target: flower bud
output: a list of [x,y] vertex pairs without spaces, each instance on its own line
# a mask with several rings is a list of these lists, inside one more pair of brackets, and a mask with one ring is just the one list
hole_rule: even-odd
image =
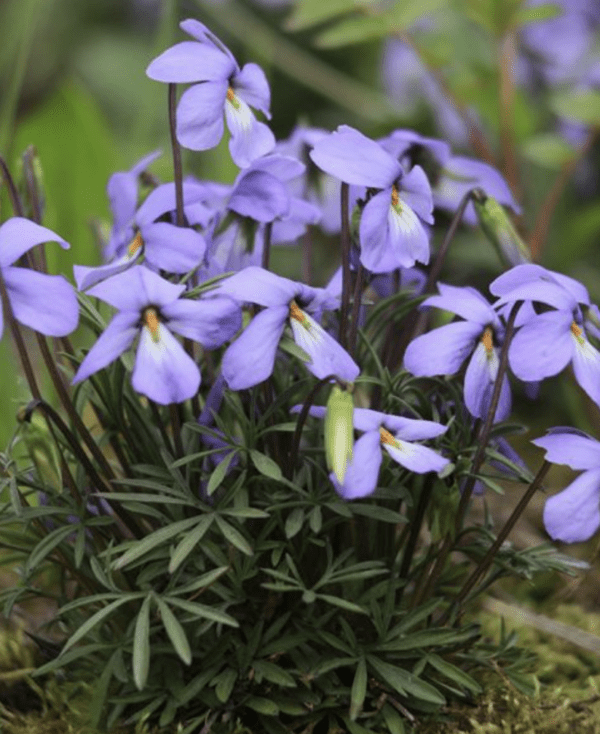
[[497,251],[502,261],[511,266],[531,262],[531,256],[528,248],[518,233],[503,207],[493,197],[489,196],[481,189],[474,189],[472,197],[473,203],[482,229]]
[[343,483],[348,464],[352,457],[353,445],[353,416],[354,408],[351,384],[343,387],[335,383],[328,400],[324,424],[325,436],[325,449],[327,466],[335,475],[340,484]]

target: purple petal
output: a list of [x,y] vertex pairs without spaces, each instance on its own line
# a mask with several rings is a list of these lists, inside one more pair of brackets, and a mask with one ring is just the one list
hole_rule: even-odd
[[249,302],[268,307],[282,306],[289,308],[289,304],[300,292],[299,286],[295,282],[277,275],[260,267],[251,266],[220,282],[218,292],[232,297],[241,303]]
[[84,291],[90,288],[94,285],[127,269],[132,266],[137,258],[142,253],[139,249],[132,258],[128,253],[108,264],[96,267],[88,267],[75,265],[73,269],[75,281],[77,285],[78,290]]
[[36,331],[49,336],[64,336],[71,333],[77,326],[79,315],[77,299],[72,285],[62,276],[49,275],[24,268],[5,267],[2,273],[11,307],[16,320]]
[[377,143],[351,127],[342,125],[334,132],[318,141],[309,154],[314,163],[322,170],[346,183],[383,189],[389,187],[402,172],[402,168],[398,162]]
[[73,385],[80,382],[109,364],[130,347],[139,331],[138,325],[140,317],[139,312],[122,312],[115,315],[107,327],[90,350],[80,365],[78,370],[73,379]]
[[291,315],[290,321],[295,342],[311,357],[311,362],[306,363],[306,368],[320,380],[332,374],[347,382],[352,382],[359,376],[360,368],[338,342],[334,339],[308,314],[300,309],[293,311],[298,316]]
[[574,346],[570,326],[572,322],[572,314],[559,311],[552,311],[537,316],[533,318],[520,328],[513,338],[509,348],[509,360],[511,368],[518,378],[530,382],[540,380],[557,374],[563,370],[572,358],[574,350]]
[[290,201],[290,209],[288,215],[283,219],[277,220],[273,223],[271,241],[273,245],[292,243],[304,234],[309,224],[315,224],[320,220],[321,212],[318,207],[306,201],[291,196]]
[[[262,171],[270,174],[282,182],[288,182],[302,175],[306,169],[305,164],[293,157],[273,153],[253,161],[251,167],[253,171]],[[246,174],[243,170],[238,177],[238,181]]]
[[489,324],[499,326],[498,317],[493,308],[481,294],[472,287],[457,287],[438,282],[439,295],[435,295],[428,298],[423,302],[422,307],[434,307],[454,313],[466,320],[477,323],[484,326]]
[[200,372],[194,360],[190,357],[164,324],[159,323],[156,337],[146,326],[142,327],[132,378],[132,384],[134,389],[157,403],[165,405],[181,402],[194,396],[197,392],[200,385]]
[[223,119],[223,110],[227,93],[227,81],[212,81],[193,85],[182,95],[177,108],[177,137],[181,145],[192,150],[205,150],[215,147],[222,138],[224,126]]
[[[455,211],[464,195],[472,188],[481,188],[501,204],[511,207],[516,213],[520,213],[520,208],[515,201],[507,184],[499,172],[489,165],[480,161],[460,156],[454,156],[445,163],[438,181],[433,190],[434,201],[436,206],[450,211]],[[474,226],[477,222],[477,217],[471,201],[465,211],[464,220]]]
[[238,68],[237,64],[233,55],[227,47],[209,28],[199,21],[195,19],[187,19],[179,23],[180,28],[203,44],[211,44],[231,59],[236,69]]
[[600,468],[600,442],[589,436],[558,431],[531,441],[533,444],[546,450],[545,459],[552,463],[567,465],[575,470],[586,470]]
[[212,81],[221,81],[226,82],[237,68],[231,58],[218,49],[211,45],[198,43],[194,41],[184,41],[168,49],[150,63],[146,70],[147,76],[154,80],[167,83],[186,83]]
[[225,115],[228,128],[231,134],[229,145],[230,153],[234,162],[241,168],[249,167],[254,160],[271,152],[275,146],[275,137],[269,127],[264,123],[257,121],[247,104],[239,96],[232,101],[228,97],[225,107]]
[[130,226],[134,216],[138,197],[137,175],[135,176],[128,172],[117,172],[110,177],[107,186],[107,194],[109,199],[111,211],[113,215],[113,231],[121,231]]
[[58,242],[64,250],[69,248],[69,244],[52,231],[33,222],[23,217],[13,217],[0,226],[0,267],[4,268],[11,265],[35,245],[51,241]]
[[120,310],[140,311],[147,306],[152,305],[159,307],[169,304],[178,298],[185,291],[185,286],[172,284],[155,273],[140,265],[135,265],[128,270],[118,274],[95,286],[88,291],[88,295],[99,298]]
[[406,174],[401,178],[401,187],[400,198],[409,205],[414,212],[424,221],[433,225],[434,219],[432,215],[433,209],[433,201],[431,189],[428,178],[423,170],[420,166],[416,165]]
[[235,335],[242,325],[240,306],[233,299],[223,296],[214,296],[200,300],[180,299],[162,308],[161,313],[164,318],[168,320],[168,328],[174,332],[184,337],[189,338],[201,344],[205,349],[216,349]]
[[[499,366],[498,351],[495,347],[489,355],[483,342],[480,341],[470,360],[465,374],[464,393],[466,407],[473,416],[485,420],[489,412],[494,385]],[[503,376],[499,400],[495,415],[494,422],[505,420],[511,412],[511,393],[507,376]]]
[[559,309],[573,311],[577,306],[576,300],[571,293],[557,283],[543,281],[539,280],[518,286],[507,293],[493,305],[497,308],[507,303],[513,303],[519,300],[529,300],[544,303]]
[[469,322],[456,322],[437,328],[426,334],[418,337],[409,344],[405,354],[404,361],[405,368],[414,375],[421,376],[429,376],[449,374],[455,374],[473,350],[476,342],[482,331],[481,325]]
[[596,348],[592,346],[585,336],[585,334],[581,329],[576,336],[573,332],[573,328],[580,328],[572,325],[572,329],[571,333],[573,340],[574,347],[573,352],[573,369],[575,377],[578,383],[582,388],[595,403],[600,407],[600,354]]
[[270,88],[263,70],[256,64],[247,62],[233,80],[233,87],[236,94],[249,105],[262,112],[269,120],[271,116],[269,111],[270,105]]
[[383,447],[395,461],[411,471],[418,473],[426,473],[431,471],[438,472],[442,470],[450,461],[433,450],[427,447],[405,441],[395,437],[395,445],[385,442],[381,443]]
[[337,491],[346,501],[370,495],[375,491],[382,459],[379,431],[375,430],[366,433],[358,439],[354,445],[352,459],[348,464],[343,483],[334,482]]
[[553,540],[558,540],[569,543],[586,541],[594,534],[600,525],[600,469],[594,469],[583,473],[562,491],[547,500],[544,508],[543,517],[545,528]]
[[383,426],[389,430],[397,438],[403,440],[410,441],[427,439],[436,437],[443,434],[447,431],[448,427],[433,421],[407,418],[400,416],[395,416],[387,415],[383,422]]
[[203,236],[193,229],[178,227],[165,222],[160,222],[143,227],[142,234],[145,245],[144,250],[147,262],[154,267],[172,273],[186,273],[195,268],[202,262],[206,249],[206,243]]
[[261,222],[269,222],[288,213],[290,206],[290,197],[283,183],[269,173],[258,171],[249,171],[246,175],[242,176],[236,185],[227,207],[239,214]]
[[429,239],[419,219],[409,206],[400,200],[397,208],[392,206],[391,190],[387,189],[375,195],[365,206],[360,221],[360,241],[361,249],[360,258],[363,265],[372,272],[377,273],[389,272],[400,267],[412,267],[416,261],[427,263],[429,259]]
[[241,390],[260,383],[269,377],[273,370],[277,348],[287,320],[289,309],[287,305],[269,308],[257,314],[235,342],[228,348],[223,357],[222,364],[222,372],[231,390]]

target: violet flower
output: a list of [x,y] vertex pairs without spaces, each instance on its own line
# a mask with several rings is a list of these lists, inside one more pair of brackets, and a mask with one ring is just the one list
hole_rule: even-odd
[[600,442],[580,431],[568,428],[555,428],[546,436],[532,441],[533,444],[546,450],[546,460],[553,463],[565,464],[575,470],[584,470],[581,474],[563,490],[546,501],[543,514],[544,525],[552,539],[570,543],[587,541],[600,527]]
[[400,267],[411,267],[418,261],[425,264],[429,261],[429,236],[422,223],[433,224],[431,190],[426,175],[420,166],[415,166],[407,173],[403,166],[378,143],[366,137],[351,127],[343,125],[328,136],[317,141],[309,155],[319,168],[346,183],[375,190],[367,193],[367,201],[362,211],[359,228],[360,248],[360,259],[365,268],[375,273],[385,273]]
[[490,290],[501,297],[495,307],[511,304],[519,300],[534,301],[554,308],[539,314],[534,311],[513,337],[508,353],[510,366],[517,377],[530,382],[538,381],[559,373],[571,362],[576,381],[596,404],[600,406],[600,352],[590,343],[587,332],[595,333],[596,327],[585,318],[584,314],[590,314],[594,308],[590,302],[587,290],[576,280],[533,264],[516,266],[490,284]]
[[[370,495],[375,491],[382,459],[382,448],[386,451],[394,461],[410,471],[418,473],[439,472],[449,464],[449,460],[427,447],[413,442],[436,437],[446,432],[447,427],[432,421],[414,419],[390,415],[370,409],[355,408],[353,415],[354,428],[364,434],[354,444],[352,459],[348,463],[343,482],[339,482],[332,472],[330,477],[338,493],[345,499],[350,500]],[[326,412],[326,407],[316,406],[310,409],[310,414],[316,417],[323,418]],[[293,411],[299,410],[298,405]]]
[[[435,207],[454,213],[466,193],[471,189],[479,188],[505,206],[510,207],[517,215],[521,210],[502,175],[492,166],[481,161],[463,156],[453,155],[449,145],[444,141],[422,136],[412,130],[398,129],[379,142],[389,152],[396,157],[407,170],[418,165],[425,171],[430,183]],[[463,216],[463,221],[473,226],[479,222],[473,203],[469,202]]]
[[277,348],[286,324],[290,324],[294,340],[309,356],[311,361],[305,364],[306,368],[319,379],[334,375],[347,382],[353,382],[360,372],[359,368],[348,354],[315,320],[310,314],[337,308],[340,300],[333,298],[323,289],[313,288],[276,275],[259,267],[248,267],[220,283],[216,292],[231,296],[241,303],[248,302],[265,307],[252,320],[236,341],[229,346],[223,357],[222,372],[230,388],[234,390],[249,388],[267,379],[273,371]]
[[[470,359],[465,373],[464,394],[466,407],[474,417],[485,419],[489,411],[494,385],[498,373],[500,348],[504,335],[504,328],[496,312],[479,292],[469,287],[461,288],[438,283],[440,295],[430,297],[422,303],[422,307],[434,306],[456,314],[465,320],[448,324],[416,338],[409,344],[404,357],[404,367],[416,376],[454,375],[470,354]],[[511,395],[508,380],[505,374],[502,381],[499,401],[494,420],[503,420],[509,415],[511,407]]]
[[[77,299],[71,284],[61,275],[50,275],[14,265],[27,252],[36,245],[50,241],[58,242],[65,250],[69,248],[68,243],[52,231],[22,217],[13,217],[0,225],[0,271],[14,318],[20,323],[48,336],[64,336],[72,332],[77,326],[79,315]],[[6,316],[0,307],[0,338],[2,334]]]
[[218,348],[241,327],[241,311],[231,298],[217,296],[194,300],[182,298],[186,286],[171,283],[143,266],[137,265],[96,285],[88,291],[88,295],[99,298],[119,310],[82,362],[73,380],[75,385],[112,362],[130,347],[138,336],[139,338],[132,379],[134,389],[160,404],[182,402],[196,394],[201,380],[199,368],[172,333],[194,340],[208,350]]
[[[190,227],[179,227],[167,221],[157,221],[176,209],[174,183],[160,185],[152,191],[136,212],[136,200],[127,200],[127,211],[122,203],[114,212],[124,221],[127,213],[127,226],[121,226],[118,239],[116,235],[111,238],[110,247],[113,252],[113,258],[109,263],[96,267],[74,266],[74,276],[79,290],[85,290],[97,283],[138,263],[143,255],[149,267],[171,273],[184,274],[196,268],[202,262],[206,249],[206,243],[202,234]],[[184,213],[192,215],[192,222],[203,225],[209,222],[214,213],[201,200],[202,192],[192,183],[183,182]]]
[[223,118],[224,114],[231,136],[229,146],[232,158],[239,167],[246,167],[255,159],[270,152],[275,147],[275,137],[266,124],[257,121],[251,111],[250,106],[261,111],[269,119],[270,93],[269,86],[263,71],[257,64],[249,63],[240,68],[228,48],[199,21],[189,19],[180,23],[180,27],[196,40],[182,42],[167,50],[151,62],[146,71],[149,78],[166,83],[193,83],[183,94],[177,107],[177,137],[182,146],[194,150],[205,150],[215,147],[222,138],[224,127]]

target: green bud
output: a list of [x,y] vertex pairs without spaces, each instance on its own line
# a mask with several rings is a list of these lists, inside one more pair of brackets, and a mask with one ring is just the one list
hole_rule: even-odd
[[473,201],[482,229],[497,251],[499,256],[504,263],[510,266],[531,262],[531,255],[527,246],[520,236],[506,212],[496,199],[488,195],[481,189],[474,189],[473,194]]
[[353,445],[353,415],[354,407],[352,391],[352,385],[343,387],[337,384],[333,387],[327,403],[327,409],[324,422],[325,430],[325,449],[327,466],[335,475],[339,482],[343,483],[348,463],[352,459]]

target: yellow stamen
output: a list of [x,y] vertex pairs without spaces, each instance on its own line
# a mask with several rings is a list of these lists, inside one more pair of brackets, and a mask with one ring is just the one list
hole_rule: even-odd
[[379,430],[381,443],[390,445],[395,448],[400,448],[400,444],[394,437],[391,433],[382,427],[381,426]]
[[401,210],[398,188],[394,184],[392,187],[391,199],[392,207],[397,210]]
[[302,326],[308,327],[308,321],[304,313],[293,299],[289,306],[289,314],[291,318],[299,322]]
[[143,312],[143,323],[148,329],[154,342],[160,341],[159,327],[160,325],[157,312],[155,308],[149,307]]
[[139,231],[134,238],[128,246],[127,251],[128,258],[132,258],[137,255],[138,251],[143,247],[143,240]]
[[583,346],[585,343],[585,338],[583,335],[583,330],[573,321],[570,328],[572,332],[579,344]]
[[240,106],[239,101],[235,94],[234,90],[230,87],[228,87],[226,97],[228,102],[230,102],[234,108],[234,109],[239,110]]
[[493,353],[493,332],[491,327],[487,326],[484,331],[481,340],[487,353],[488,357]]

